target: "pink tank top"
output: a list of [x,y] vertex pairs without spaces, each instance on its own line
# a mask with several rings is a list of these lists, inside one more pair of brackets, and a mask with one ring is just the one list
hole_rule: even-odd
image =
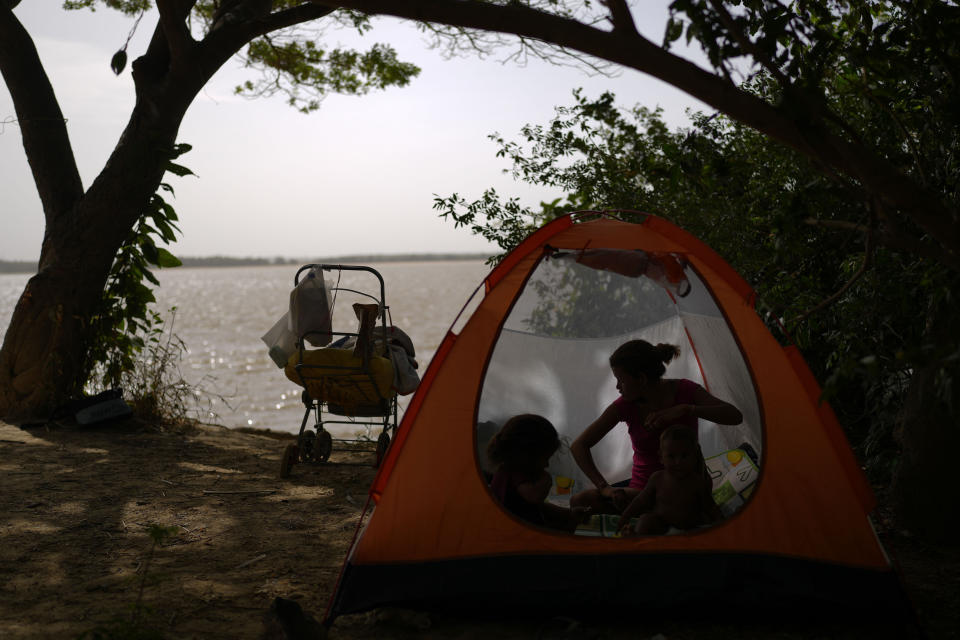
[[[633,448],[633,462],[632,473],[629,488],[642,489],[653,473],[663,468],[660,458],[660,435],[667,425],[658,429],[648,429],[642,424],[640,407],[619,397],[613,403],[616,407],[621,421],[627,424]],[[677,379],[672,407],[681,404],[692,404],[695,391],[700,385],[688,379]],[[687,416],[678,422],[689,426],[697,434],[698,420],[695,416]]]

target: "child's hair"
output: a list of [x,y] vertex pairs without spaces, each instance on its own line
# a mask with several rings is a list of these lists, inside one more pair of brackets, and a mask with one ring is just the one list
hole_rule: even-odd
[[611,367],[617,367],[621,368],[632,377],[646,376],[650,382],[658,382],[665,372],[665,365],[680,355],[679,347],[670,344],[660,343],[655,346],[646,341],[637,339],[629,341],[619,346],[610,357],[609,362]]
[[684,424],[673,424],[665,429],[661,434],[660,439],[661,448],[668,441],[685,443],[693,449],[699,458],[699,464],[706,480],[710,481],[710,474],[695,432],[692,428]]
[[521,414],[510,418],[490,440],[486,451],[488,460],[495,466],[510,471],[537,471],[535,467],[538,457],[547,454],[551,455],[561,446],[556,429],[546,418],[533,414]]
[[660,438],[661,444],[667,441],[682,442],[694,446],[698,445],[697,439],[693,429],[684,424],[673,424],[665,429],[661,434]]

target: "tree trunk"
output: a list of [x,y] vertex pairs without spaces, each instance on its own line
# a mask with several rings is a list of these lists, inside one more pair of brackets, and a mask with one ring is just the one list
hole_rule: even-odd
[[97,311],[114,257],[161,181],[185,109],[163,111],[163,121],[144,116],[138,107],[103,171],[70,212],[47,225],[37,274],[30,279],[16,306],[0,352],[0,419],[16,424],[46,422],[59,405],[82,390],[87,372],[85,360],[90,317]]
[[95,268],[74,247],[65,247],[62,256],[30,279],[17,304],[0,351],[0,417],[12,423],[45,422],[62,402],[79,390],[82,380],[86,322],[102,293],[106,276],[101,268]]
[[30,279],[16,306],[0,352],[0,418],[12,423],[45,422],[68,397],[81,391],[88,373],[86,358],[90,339],[90,319],[98,310],[113,259],[158,187],[170,161],[180,124],[190,104],[212,75],[246,43],[263,33],[327,15],[332,8],[308,6],[289,9],[268,17],[272,3],[260,3],[256,13],[211,32],[200,44],[193,39],[186,21],[195,0],[159,3],[160,18],[146,52],[131,65],[137,99],[131,118],[109,160],[90,188],[83,193],[58,104],[28,33],[8,8],[0,12],[0,64],[23,126],[25,147],[44,208],[46,227],[37,274]]
[[[960,427],[957,423],[956,407],[960,407],[960,366],[946,358],[939,357],[915,369],[900,416],[896,434],[902,449],[891,487],[893,503],[899,525],[914,534],[933,542],[956,542],[956,533],[960,526],[960,511],[954,505],[957,457],[960,452]],[[950,303],[930,311],[925,342],[943,350],[957,343],[950,333],[960,316],[960,310]]]

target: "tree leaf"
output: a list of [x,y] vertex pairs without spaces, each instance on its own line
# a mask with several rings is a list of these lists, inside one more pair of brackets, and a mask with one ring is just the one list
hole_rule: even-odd
[[114,54],[111,60],[110,65],[115,75],[119,75],[125,67],[127,59],[127,55],[125,49],[121,49]]
[[144,258],[151,264],[158,265],[158,249],[150,239],[145,239],[140,245]]
[[182,266],[182,261],[176,257],[167,250],[163,248],[157,248],[157,260],[156,264],[162,268],[169,268]]
[[179,143],[174,145],[172,149],[171,158],[176,158],[192,150],[192,145],[188,143]]
[[181,177],[188,175],[196,175],[193,171],[188,168],[178,164],[171,162],[167,164],[166,170],[170,172]]

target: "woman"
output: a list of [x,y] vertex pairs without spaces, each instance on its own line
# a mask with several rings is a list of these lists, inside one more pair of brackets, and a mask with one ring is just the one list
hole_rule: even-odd
[[[609,361],[620,395],[571,445],[570,450],[579,467],[595,486],[571,497],[571,507],[589,508],[595,513],[620,513],[643,488],[653,473],[663,468],[660,458],[660,433],[673,424],[686,424],[696,433],[700,418],[719,424],[734,425],[742,422],[742,414],[735,406],[713,396],[697,383],[686,379],[664,379],[665,365],[679,355],[679,347],[667,344],[654,345],[642,340],[632,340],[618,347],[611,356]],[[590,450],[620,422],[627,424],[634,452],[632,473],[628,488],[613,488],[597,468]]]

